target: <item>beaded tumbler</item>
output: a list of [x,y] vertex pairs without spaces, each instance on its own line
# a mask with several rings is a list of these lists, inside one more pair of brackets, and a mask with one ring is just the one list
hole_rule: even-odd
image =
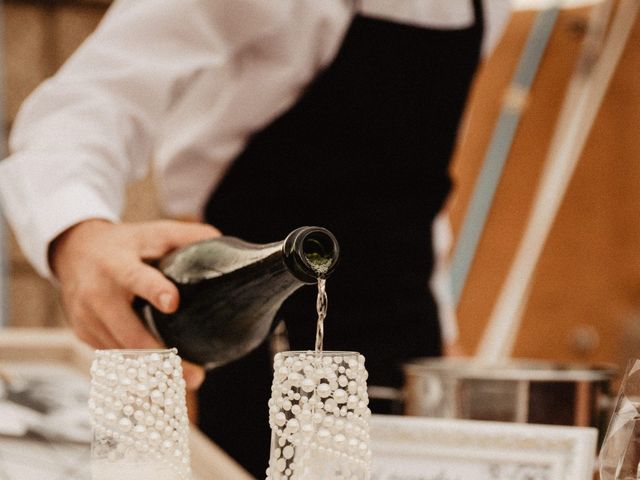
[[93,431],[91,466],[93,480],[112,480],[117,478],[143,480],[191,480],[190,457],[188,442],[189,425],[186,406],[185,382],[182,375],[181,360],[175,349],[165,350],[97,350],[91,369],[92,378],[89,407]]
[[369,443],[369,411],[364,357],[354,352],[282,352],[275,356],[272,396],[269,402],[269,422],[272,430],[271,451],[267,480],[369,480],[371,454]]

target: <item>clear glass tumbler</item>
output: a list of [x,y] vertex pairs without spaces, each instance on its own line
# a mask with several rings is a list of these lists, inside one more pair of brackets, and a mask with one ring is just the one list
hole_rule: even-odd
[[190,457],[188,442],[189,424],[187,415],[185,382],[182,375],[181,360],[175,349],[160,350],[97,350],[91,369],[92,376],[89,407],[93,431],[91,458],[92,480],[136,479],[141,480],[191,480]]
[[638,480],[640,475],[640,361],[636,359],[630,362],[622,380],[616,404],[604,441],[600,450],[599,458],[600,480]]
[[367,376],[364,357],[354,352],[327,352],[318,354],[311,352],[282,352],[275,355],[272,394],[269,404],[269,420],[272,431],[271,450],[267,480],[369,480],[371,455],[369,437],[369,419],[371,414],[368,407]]

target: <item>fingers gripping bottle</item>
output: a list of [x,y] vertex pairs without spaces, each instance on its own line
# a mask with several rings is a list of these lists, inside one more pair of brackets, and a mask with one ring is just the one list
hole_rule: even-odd
[[143,298],[134,299],[134,308],[148,328],[168,347],[176,347],[184,359],[212,369],[241,357],[257,347],[269,334],[275,314],[285,299],[304,284],[316,284],[319,278],[325,278],[333,272],[339,257],[339,246],[333,234],[322,227],[298,227],[282,241],[268,244],[252,244],[234,237],[220,237],[192,244],[174,251],[161,259],[156,266],[178,287],[181,302],[174,313],[168,314],[161,312]]

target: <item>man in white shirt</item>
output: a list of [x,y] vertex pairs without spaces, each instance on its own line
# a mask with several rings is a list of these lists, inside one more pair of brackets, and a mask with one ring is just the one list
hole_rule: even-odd
[[[461,0],[349,0],[225,1],[123,0],[115,2],[98,28],[54,77],[43,83],[24,104],[16,120],[10,142],[11,156],[0,163],[0,200],[26,256],[41,274],[58,280],[70,323],[80,338],[98,348],[152,348],[159,345],[133,314],[129,304],[134,295],[144,297],[165,313],[176,309],[180,298],[174,285],[142,260],[158,257],[175,247],[219,234],[215,227],[199,223],[166,221],[125,224],[119,222],[127,182],[143,177],[152,167],[162,206],[169,217],[205,219],[224,233],[261,243],[281,239],[295,227],[312,223],[330,228],[342,243],[343,261],[329,284],[330,309],[327,348],[360,350],[367,358],[372,383],[397,386],[400,380],[397,364],[408,357],[440,354],[440,340],[433,300],[425,293],[432,262],[429,227],[450,188],[447,167],[459,119],[481,48],[487,51],[496,40],[508,10],[508,0]],[[265,411],[271,377],[266,346],[237,364],[210,373],[201,393],[202,410],[201,427],[257,476],[264,472],[268,438],[267,413],[240,420],[228,404],[234,403],[237,412]],[[309,323],[295,320],[312,316],[313,303],[303,294],[286,303],[280,316],[288,325],[294,348],[310,348]],[[185,371],[192,388],[202,381],[202,370],[191,367]],[[246,383],[255,383],[256,394],[242,389]]]

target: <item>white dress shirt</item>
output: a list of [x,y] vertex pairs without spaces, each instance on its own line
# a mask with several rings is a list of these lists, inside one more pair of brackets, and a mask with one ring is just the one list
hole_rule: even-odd
[[[199,214],[209,194],[251,135],[293,104],[316,73],[333,59],[356,8],[363,14],[403,23],[446,29],[465,28],[474,22],[471,0],[226,0],[121,0],[114,3],[99,26],[54,77],[44,82],[24,103],[16,119],[10,139],[11,156],[0,162],[0,202],[27,258],[44,277],[50,275],[46,251],[51,240],[70,226],[92,217],[118,222],[125,199],[125,184],[142,177],[152,168],[161,206],[170,217]],[[509,0],[485,0],[486,23],[485,52],[495,43],[508,14]]]

